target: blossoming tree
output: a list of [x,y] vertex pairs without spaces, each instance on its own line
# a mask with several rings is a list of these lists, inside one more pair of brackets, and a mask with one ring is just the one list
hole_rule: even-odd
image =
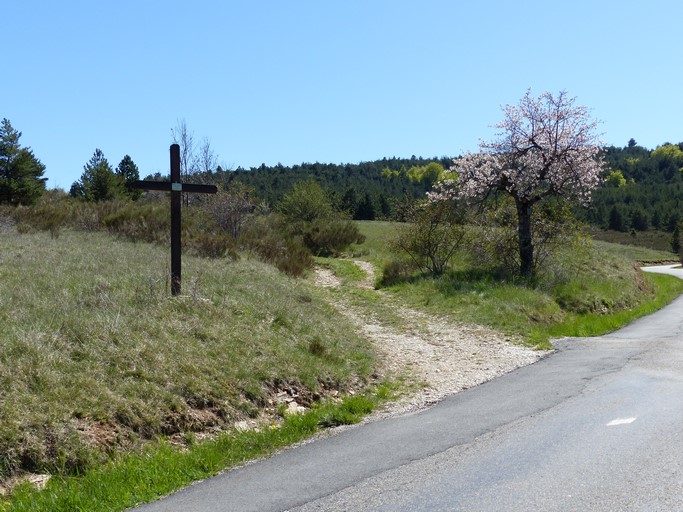
[[[599,185],[602,168],[601,143],[596,132],[597,122],[592,120],[586,107],[575,105],[575,100],[562,91],[556,97],[547,92],[534,99],[528,90],[518,105],[508,105],[503,108],[505,118],[495,127],[501,130],[494,141],[480,142],[480,152],[467,154],[454,160],[441,187],[433,196],[438,199],[459,195],[469,199],[484,198],[494,191],[506,192],[515,200],[518,222],[520,269],[522,276],[534,273],[534,249],[532,237],[532,211],[535,204],[551,196],[560,197],[583,203],[589,202],[591,192]],[[448,180],[448,173],[458,178]]]

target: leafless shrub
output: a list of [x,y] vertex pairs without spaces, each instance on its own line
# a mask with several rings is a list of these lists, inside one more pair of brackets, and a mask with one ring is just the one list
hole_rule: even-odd
[[238,238],[248,218],[254,211],[255,205],[251,195],[251,191],[247,187],[241,186],[237,186],[227,190],[221,190],[216,194],[208,197],[203,206],[205,210],[221,229],[223,231],[229,234],[234,238]]

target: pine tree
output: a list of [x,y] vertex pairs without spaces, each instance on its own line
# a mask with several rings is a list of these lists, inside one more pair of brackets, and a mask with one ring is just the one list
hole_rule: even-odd
[[7,203],[15,205],[22,204],[32,204],[41,196],[45,189],[46,178],[42,178],[45,167],[35,156],[30,148],[22,148],[19,142],[22,133],[13,128],[9,120],[5,118],[0,125],[0,203]]
[[142,192],[141,190],[133,188],[131,184],[139,179],[139,173],[138,168],[129,155],[125,155],[124,157],[118,165],[116,169],[116,173],[123,180],[127,195],[132,199],[136,200],[141,196]]
[[354,218],[356,220],[374,220],[376,215],[374,205],[370,194],[366,192],[363,198],[359,201]]
[[79,181],[72,185],[70,193],[75,196],[79,196],[88,201],[95,202],[114,199],[125,196],[124,179],[120,176],[115,174],[103,153],[100,149],[96,149],[92,157],[84,167],[84,171]]
[[616,205],[611,208],[609,215],[608,229],[618,231],[626,231],[626,227],[623,216],[619,209]]
[[671,242],[671,246],[672,252],[679,255],[681,250],[680,223],[677,223],[672,234]]

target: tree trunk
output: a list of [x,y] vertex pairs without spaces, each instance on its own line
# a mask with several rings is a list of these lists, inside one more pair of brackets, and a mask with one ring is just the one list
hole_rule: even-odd
[[532,239],[531,221],[532,207],[531,203],[516,200],[516,204],[518,217],[518,233],[519,243],[520,265],[520,272],[522,276],[529,276],[533,274],[534,264],[534,257]]

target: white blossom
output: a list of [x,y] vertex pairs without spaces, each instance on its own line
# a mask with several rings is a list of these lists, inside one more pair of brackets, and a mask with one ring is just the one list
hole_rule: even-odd
[[560,196],[583,203],[589,202],[591,192],[599,185],[602,168],[601,143],[596,132],[597,122],[591,119],[587,108],[575,105],[575,99],[562,92],[556,97],[547,92],[534,99],[528,90],[518,105],[508,105],[503,108],[504,119],[495,126],[500,130],[495,140],[480,142],[480,152],[467,154],[454,160],[447,173],[458,177],[457,182],[445,181],[430,195],[434,199],[450,196],[449,190],[456,184],[459,195],[468,198],[480,197],[493,190],[505,191],[523,203],[532,204],[550,195]]

